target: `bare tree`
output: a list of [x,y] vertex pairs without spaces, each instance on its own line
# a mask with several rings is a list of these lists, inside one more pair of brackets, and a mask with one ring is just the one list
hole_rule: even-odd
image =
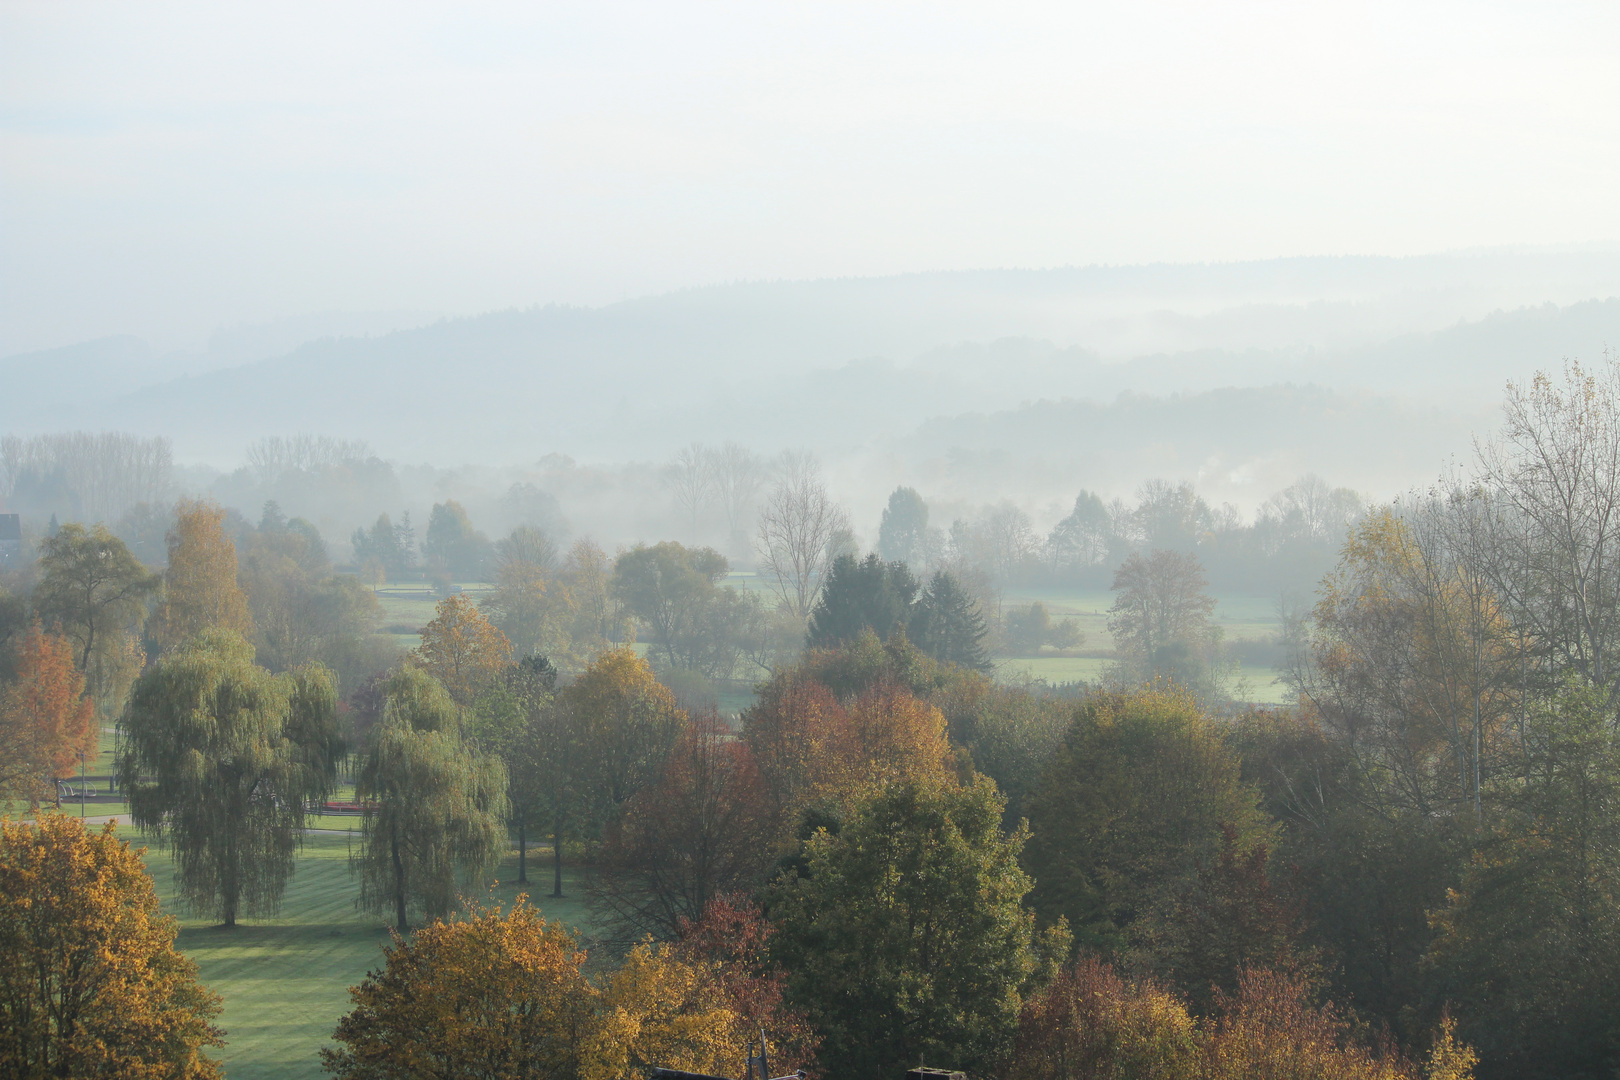
[[812,456],[806,453],[785,453],[779,463],[779,477],[759,515],[757,542],[761,574],[767,578],[785,606],[801,619],[807,619],[832,561],[849,540],[850,528],[847,514],[830,498]]
[[711,463],[714,490],[720,501],[727,520],[729,538],[736,544],[740,537],[745,544],[745,531],[749,510],[768,480],[768,472],[764,462],[754,453],[734,442],[728,442],[720,450],[712,452]]
[[1491,583],[1510,609],[1515,622],[1538,643],[1538,650],[1554,668],[1575,671],[1613,703],[1620,681],[1616,652],[1620,647],[1620,363],[1611,355],[1597,372],[1588,372],[1575,362],[1566,363],[1561,384],[1539,372],[1528,387],[1510,384],[1504,406],[1505,424],[1499,441],[1478,447],[1479,469],[1489,512],[1480,518]]
[[288,471],[316,471],[326,468],[363,462],[371,455],[366,442],[305,434],[299,434],[290,437],[272,436],[261,439],[249,446],[245,454],[247,466],[257,481],[263,484],[273,483]]
[[112,521],[140,502],[157,503],[171,496],[172,451],[169,440],[111,432],[74,432],[25,438],[9,435],[0,440],[0,497],[13,497],[31,485],[53,489],[73,504],[59,507],[60,511],[86,521]]
[[677,451],[671,470],[671,486],[677,506],[687,515],[691,528],[690,538],[696,541],[699,525],[699,517],[714,493],[715,483],[714,452],[701,444],[695,442]]

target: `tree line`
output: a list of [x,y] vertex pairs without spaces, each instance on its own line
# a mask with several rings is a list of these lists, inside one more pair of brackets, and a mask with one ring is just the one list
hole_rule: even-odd
[[[1509,390],[1504,428],[1468,471],[1355,521],[1308,617],[1291,628],[1292,708],[1236,709],[1175,672],[1209,615],[1196,554],[1166,549],[1128,555],[1116,570],[1115,634],[1129,645],[1115,686],[1068,690],[1000,684],[927,636],[943,608],[903,562],[832,553],[798,624],[800,649],[776,656],[736,721],[682,703],[643,655],[604,634],[594,654],[558,662],[504,633],[502,601],[445,596],[416,651],[369,689],[377,705],[343,730],[331,681],[315,665],[274,672],[255,663],[222,530],[176,534],[166,596],[152,617],[168,644],[133,683],[121,764],[138,818],[174,849],[188,902],[221,917],[273,908],[304,811],[328,786],[345,748],[355,760],[362,835],[354,865],[365,905],[387,916],[399,936],[382,967],[357,988],[326,1065],[340,1077],[433,1067],[471,1076],[490,1055],[584,1076],[658,1065],[737,1075],[747,1032],[782,1032],[781,1062],[835,1075],[892,1076],[922,1059],[1006,1078],[1093,1076],[1598,1077],[1611,1073],[1620,1038],[1620,761],[1613,508],[1620,503],[1620,368],[1573,368]],[[618,610],[653,628],[650,656],[694,648],[679,637],[717,593],[719,554],[673,544],[628,550],[594,578]],[[507,849],[514,832],[525,878],[530,834],[547,838],[555,895],[568,859],[582,867],[603,934],[585,942],[525,909],[460,911],[459,899]],[[184,745],[184,769],[157,759]]]

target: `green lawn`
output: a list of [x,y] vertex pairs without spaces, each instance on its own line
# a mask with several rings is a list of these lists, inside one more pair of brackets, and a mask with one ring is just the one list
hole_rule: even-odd
[[[221,1026],[227,1030],[227,1045],[218,1053],[230,1080],[275,1080],[324,1076],[317,1055],[349,1004],[348,990],[382,961],[381,947],[390,941],[384,919],[355,909],[359,890],[348,869],[349,841],[346,836],[313,835],[307,838],[278,917],[246,921],[231,931],[216,927],[209,919],[190,916],[174,905],[173,864],[168,854],[151,847],[146,858],[165,909],[181,916],[179,947],[198,964],[202,981],[225,1000]],[[531,850],[531,900],[549,916],[582,928],[590,927],[579,872],[565,867],[566,900],[550,901],[548,853]],[[497,875],[499,881],[478,899],[508,905],[517,893],[515,848]]]
[[[1094,682],[1103,676],[1112,661],[1107,658],[1081,656],[1069,657],[1054,657],[1004,659],[996,661],[995,676],[999,681],[1011,681],[1028,676],[1053,684],[1076,682]],[[1236,673],[1237,681],[1229,685],[1228,690],[1242,701],[1272,705],[1289,704],[1294,700],[1286,687],[1278,679],[1279,673],[1272,668],[1240,666]]]

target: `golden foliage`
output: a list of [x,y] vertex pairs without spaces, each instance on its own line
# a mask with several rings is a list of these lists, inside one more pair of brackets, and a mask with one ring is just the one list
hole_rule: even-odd
[[578,1077],[580,1056],[596,993],[580,969],[585,957],[574,934],[559,923],[548,923],[535,909],[520,901],[505,917],[495,910],[474,908],[464,917],[425,926],[407,940],[396,933],[383,967],[350,991],[355,1008],[341,1020],[333,1036],[342,1049],[321,1051],[327,1068],[340,1077]]
[[224,529],[225,510],[213,501],[182,499],[177,506],[176,524],[168,536],[168,567],[165,573],[165,597],[154,618],[154,634],[165,651],[207,628],[231,629],[251,640],[253,629],[246,596],[237,582],[238,568],[236,548]]
[[546,920],[521,897],[507,914],[486,908],[420,929],[409,941],[396,935],[382,968],[350,991],[356,1008],[341,1021],[333,1037],[343,1048],[321,1051],[326,1067],[340,1078],[511,1078],[543,1076],[574,1080],[618,1080],[654,1065],[703,1072],[739,1071],[747,1036],[709,966],[682,958],[674,947],[643,944],[633,949],[619,968],[595,981],[581,971],[587,956],[572,931]]
[[768,688],[768,697],[745,718],[745,734],[780,811],[791,821],[808,806],[835,808],[846,813],[876,788],[888,782],[941,780],[951,776],[954,757],[946,732],[946,722],[940,710],[893,683],[879,683],[855,699],[847,708],[823,684],[802,676]]
[[1168,989],[1152,981],[1127,982],[1094,956],[1084,955],[1041,992],[1024,1002],[1015,1053],[1004,1075],[1006,1080],[1178,1080],[1195,1075],[1198,1062],[1197,1026],[1182,1003]]
[[673,947],[644,943],[635,947],[602,986],[595,1020],[585,1046],[580,1076],[584,1080],[619,1080],[657,1066],[712,1075],[740,1072],[744,1047],[753,1033],[744,1029],[740,1018],[731,1010],[710,966],[683,960]]
[[20,795],[35,800],[51,790],[51,780],[69,773],[79,752],[95,753],[94,703],[85,695],[85,678],[75,667],[72,643],[61,635],[43,632],[36,619],[17,649],[17,680],[0,688],[0,796]]
[[1155,981],[1128,981],[1097,959],[1084,955],[1049,986],[1024,1005],[1016,1050],[1002,1074],[1003,1080],[1420,1080],[1470,1080],[1477,1057],[1471,1048],[1456,1041],[1449,1016],[1441,1024],[1426,1069],[1421,1071],[1396,1052],[1375,1053],[1351,1037],[1350,1026],[1331,1004],[1317,1007],[1310,1001],[1304,983],[1290,975],[1258,970],[1245,971],[1234,995],[1218,995],[1216,1015],[1202,1022],[1193,1019],[1180,999]]
[[114,1077],[132,1080],[209,1080],[223,1076],[218,1064],[199,1053],[203,1046],[221,1046],[223,1033],[211,1023],[221,1012],[219,999],[196,982],[196,965],[175,950],[176,922],[160,913],[152,882],[136,852],[115,837],[112,824],[93,835],[76,819],[48,813],[32,826],[0,819],[0,1074],[15,1077]]
[[464,594],[455,594],[439,602],[434,619],[421,631],[422,644],[415,654],[416,662],[442,684],[456,703],[464,707],[470,704],[480,690],[494,680],[511,660],[512,644]]

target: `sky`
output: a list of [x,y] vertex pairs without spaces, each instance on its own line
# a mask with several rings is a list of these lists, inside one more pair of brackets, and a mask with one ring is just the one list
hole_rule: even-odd
[[533,4],[86,4],[0,3],[0,356],[128,332],[163,348],[192,347],[216,328],[329,311],[466,313],[550,303],[592,304],[715,282],[879,275],[926,270],[1255,259],[1290,255],[1407,254],[1508,245],[1584,245],[1620,242],[1620,5],[1609,3],[1177,3]]

